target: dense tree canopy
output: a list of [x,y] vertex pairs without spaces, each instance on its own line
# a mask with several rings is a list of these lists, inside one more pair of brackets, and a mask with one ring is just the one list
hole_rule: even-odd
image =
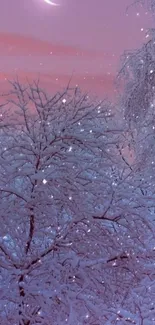
[[[40,87],[38,83],[24,86],[15,81],[1,108],[0,175],[0,275],[1,279],[0,304],[0,321],[2,325],[58,324],[84,324],[115,324],[118,320],[124,324],[128,318],[136,324],[137,312],[135,308],[139,308],[139,316],[141,311],[141,303],[136,307],[131,298],[139,283],[145,281],[145,272],[152,272],[151,263],[154,256],[154,240],[151,208],[146,204],[148,197],[144,192],[148,185],[143,181],[134,159],[130,157],[130,132],[123,118],[118,122],[110,103],[91,100],[78,89],[69,89],[50,98]],[[149,257],[149,265],[144,263],[147,253]]]

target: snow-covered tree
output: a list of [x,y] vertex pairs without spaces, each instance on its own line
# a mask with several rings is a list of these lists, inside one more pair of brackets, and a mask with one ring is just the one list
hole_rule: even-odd
[[[12,82],[12,89],[8,95],[3,97],[4,103],[1,108],[0,135],[0,295],[0,325],[30,325],[35,324],[54,325],[113,324],[131,322],[138,324],[136,320],[142,309],[138,301],[136,311],[130,293],[135,292],[138,284],[144,282],[149,266],[152,273],[154,254],[154,236],[151,224],[152,212],[146,204],[147,197],[143,195],[144,188],[141,189],[141,179],[136,171],[134,160],[129,159],[126,149],[129,143],[129,134],[123,119],[117,120],[113,113],[113,107],[106,101],[91,100],[88,95],[83,95],[79,89],[68,89],[51,97],[40,88],[37,82],[31,85],[22,85],[17,81]],[[149,264],[144,262],[149,254]]]
[[[150,231],[150,237],[148,230],[145,235],[140,237],[143,243],[143,250],[137,254],[139,263],[142,267],[135,272],[142,279],[129,291],[121,306],[120,304],[120,313],[122,316],[129,312],[131,313],[129,317],[131,321],[136,324],[150,325],[155,323],[154,294],[155,294],[154,271],[154,243],[155,201],[155,192],[154,188],[155,184],[155,131],[155,46],[155,36],[154,29],[150,29],[148,32],[149,39],[141,48],[134,51],[127,51],[123,54],[121,62],[121,68],[118,76],[121,86],[121,94],[119,103],[120,109],[123,114],[128,136],[128,142],[129,152],[133,152],[132,168],[133,172],[130,179],[133,187],[133,192],[136,193],[137,201],[136,205],[132,195],[133,212],[138,213],[149,221]],[[147,6],[153,14],[155,7],[155,0],[148,1],[135,1]]]
[[[155,125],[155,51],[155,28],[148,30],[149,41],[143,44],[141,48],[133,51],[125,51],[121,59],[121,68],[118,75],[118,80],[121,81],[121,88],[123,85],[123,92],[121,92],[121,98],[120,105],[124,112],[124,118],[130,130],[129,132],[132,139],[130,145],[135,153],[136,157],[135,161],[139,162],[140,160],[141,167],[147,164],[154,164],[154,147]],[[155,4],[155,0],[145,1],[138,0],[133,3],[140,3],[149,7],[153,14],[153,7]]]
[[134,0],[132,3],[132,5],[140,5],[146,7],[148,11],[152,13],[150,14],[154,14],[155,10],[155,0]]

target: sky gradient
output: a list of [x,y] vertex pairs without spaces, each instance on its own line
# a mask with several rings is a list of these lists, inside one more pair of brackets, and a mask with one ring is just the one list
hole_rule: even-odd
[[27,77],[29,81],[39,77],[42,85],[50,91],[54,91],[66,84],[72,74],[72,84],[77,84],[85,90],[103,97],[107,93],[112,95],[114,91],[113,80],[119,65],[119,57],[125,49],[134,49],[141,45],[145,38],[145,30],[153,25],[150,16],[143,10],[139,8],[131,8],[126,16],[126,8],[133,0],[54,0],[60,5],[56,7],[48,5],[44,0],[0,0],[0,6],[1,19],[0,24],[0,83],[1,91],[5,91],[8,86],[7,79],[11,79],[17,75],[23,82]]

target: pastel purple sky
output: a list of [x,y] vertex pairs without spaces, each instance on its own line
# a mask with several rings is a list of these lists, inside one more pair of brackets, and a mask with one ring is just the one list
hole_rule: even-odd
[[[131,4],[132,0],[55,0],[60,6],[56,7],[46,4],[44,0],[0,0],[0,85],[2,90],[7,87],[6,79],[18,75],[23,81],[27,76],[30,81],[40,75],[40,79],[45,88],[53,90],[65,85],[73,73],[73,83],[78,84],[85,89],[103,97],[105,93],[113,94],[114,89],[112,83],[118,67],[120,54],[126,49],[132,49],[138,47],[145,38],[145,32],[146,28],[151,26],[152,22],[150,16],[141,9],[131,8],[126,17],[126,9],[127,5]],[[140,16],[135,15],[138,10],[140,12]],[[140,28],[144,28],[143,33]]]

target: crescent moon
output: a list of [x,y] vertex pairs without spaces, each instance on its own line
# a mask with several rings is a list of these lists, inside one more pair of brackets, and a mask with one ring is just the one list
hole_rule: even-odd
[[59,4],[57,4],[50,0],[43,0],[48,4],[54,6],[59,6]]

